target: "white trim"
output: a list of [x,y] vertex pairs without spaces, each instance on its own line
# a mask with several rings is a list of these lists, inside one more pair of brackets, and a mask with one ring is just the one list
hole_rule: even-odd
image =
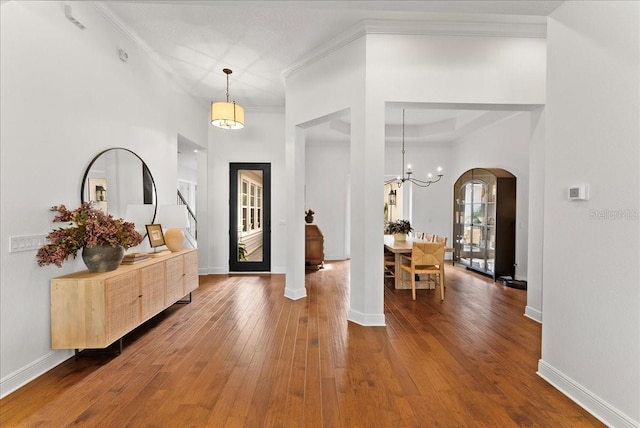
[[632,419],[579,384],[552,366],[540,359],[539,361],[537,374],[553,386],[586,410],[603,423],[609,426],[623,428],[621,427],[638,428],[640,424]]
[[349,308],[347,320],[356,323],[363,326],[386,326],[385,318],[384,314],[366,314]]
[[73,356],[72,350],[66,350],[64,351],[52,351],[18,370],[6,376],[0,380],[0,398],[3,398],[38,377],[60,364]]
[[298,300],[307,297],[306,288],[299,289],[295,289],[285,288],[284,296],[292,300]]
[[542,312],[529,306],[526,306],[524,315],[529,318],[541,324],[542,324]]
[[305,55],[301,59],[285,69],[282,73],[284,79],[318,60],[338,50],[361,37],[370,34],[424,35],[449,35],[453,36],[500,37],[546,38],[547,29],[546,22],[526,22],[513,23],[497,22],[421,21],[375,20],[364,20]]
[[272,266],[271,269],[271,274],[280,274],[284,275],[286,272],[286,267],[284,266]]

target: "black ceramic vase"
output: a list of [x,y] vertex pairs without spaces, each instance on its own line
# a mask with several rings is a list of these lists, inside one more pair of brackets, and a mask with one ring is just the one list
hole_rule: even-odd
[[119,266],[124,256],[125,249],[122,246],[114,247],[108,245],[104,246],[97,245],[93,247],[83,247],[82,256],[84,262],[90,272],[106,272],[116,270]]

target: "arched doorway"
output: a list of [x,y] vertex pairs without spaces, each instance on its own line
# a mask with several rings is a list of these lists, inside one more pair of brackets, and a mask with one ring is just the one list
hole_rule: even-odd
[[456,260],[469,269],[490,276],[495,280],[501,277],[513,278],[515,270],[516,195],[516,177],[508,171],[497,168],[475,168],[469,170],[460,176],[454,186],[454,228],[453,232]]

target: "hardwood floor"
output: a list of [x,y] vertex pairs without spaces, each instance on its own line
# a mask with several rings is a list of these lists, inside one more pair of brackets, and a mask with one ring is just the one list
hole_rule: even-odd
[[190,304],[173,306],[125,338],[122,356],[89,355],[72,358],[0,401],[0,426],[5,427],[60,427],[72,425],[110,427],[497,427],[524,426],[547,427],[587,427],[604,425],[535,374],[541,346],[541,325],[523,316],[527,292],[507,288],[455,266],[446,265],[447,285],[444,302],[440,302],[438,290],[418,290],[417,301],[411,300],[411,291],[385,287],[386,327],[364,327],[347,322],[349,262],[326,262],[324,270],[306,272],[308,297],[294,302],[283,297],[284,277],[280,275],[203,276]]

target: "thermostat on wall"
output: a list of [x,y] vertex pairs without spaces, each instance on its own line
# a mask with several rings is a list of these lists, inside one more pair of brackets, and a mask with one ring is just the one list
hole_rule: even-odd
[[588,185],[577,185],[575,186],[570,186],[568,190],[568,201],[588,200]]

